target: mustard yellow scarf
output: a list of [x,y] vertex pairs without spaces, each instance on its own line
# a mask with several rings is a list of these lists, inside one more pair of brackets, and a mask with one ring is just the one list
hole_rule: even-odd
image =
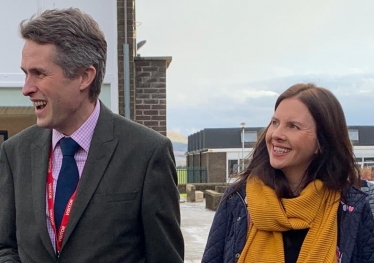
[[315,263],[319,262],[328,263],[336,263],[337,231],[337,211],[339,204],[340,196],[340,192],[327,189],[320,180],[313,181],[301,192],[300,196],[290,199],[279,199],[273,189],[267,186],[257,177],[253,177],[248,180],[246,187],[246,193],[250,218],[250,223],[245,246],[237,263],[277,263],[284,262],[284,252],[282,232],[294,229],[309,229],[301,248],[298,258],[297,263]]

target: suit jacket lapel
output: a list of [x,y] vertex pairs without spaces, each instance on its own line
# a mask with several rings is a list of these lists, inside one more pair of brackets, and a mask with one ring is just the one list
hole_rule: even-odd
[[36,224],[37,224],[41,239],[44,245],[53,258],[55,254],[47,229],[46,210],[46,180],[48,164],[49,157],[51,146],[51,130],[43,130],[40,137],[31,145],[31,165],[32,185],[33,205],[35,213]]
[[96,190],[118,143],[118,139],[114,138],[113,129],[113,114],[101,103],[101,111],[92,139],[88,156],[79,184],[76,197],[73,206],[63,242],[62,248],[69,238],[79,220]]

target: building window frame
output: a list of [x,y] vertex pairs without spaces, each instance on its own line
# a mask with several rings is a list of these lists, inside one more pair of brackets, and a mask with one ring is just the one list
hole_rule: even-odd
[[348,129],[348,131],[349,137],[352,142],[358,142],[359,140],[359,130],[357,129]]
[[[244,143],[253,143],[257,142],[257,139],[258,135],[257,131],[244,131]],[[241,138],[241,142],[243,142],[243,138]]]
[[6,141],[8,138],[8,131],[6,130],[0,130],[0,144],[1,146],[2,142]]

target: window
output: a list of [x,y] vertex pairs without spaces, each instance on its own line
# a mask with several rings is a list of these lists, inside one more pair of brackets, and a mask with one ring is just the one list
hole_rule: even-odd
[[0,145],[6,140],[8,139],[8,132],[6,131],[0,130]]
[[374,167],[374,157],[365,157],[362,164],[363,167]]
[[228,160],[228,173],[229,175],[235,173],[239,172],[238,171],[238,160]]
[[245,143],[256,142],[257,140],[257,132],[255,131],[244,131],[244,141]]
[[359,141],[359,133],[357,129],[349,129],[348,131],[350,140],[353,141],[357,141],[355,142]]

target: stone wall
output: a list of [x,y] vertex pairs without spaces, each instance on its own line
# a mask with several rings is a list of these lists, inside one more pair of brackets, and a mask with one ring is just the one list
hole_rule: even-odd
[[181,191],[186,191],[186,194],[188,190],[187,190],[188,186],[190,189],[195,189],[195,190],[204,192],[207,190],[216,190],[214,189],[218,186],[227,187],[231,184],[227,183],[191,183],[187,184],[184,184],[185,186],[180,185],[179,189],[181,194],[182,192]]
[[211,190],[207,190],[205,193],[206,204],[206,208],[211,210],[216,211],[218,207],[223,196],[223,193],[219,193],[215,191]]

